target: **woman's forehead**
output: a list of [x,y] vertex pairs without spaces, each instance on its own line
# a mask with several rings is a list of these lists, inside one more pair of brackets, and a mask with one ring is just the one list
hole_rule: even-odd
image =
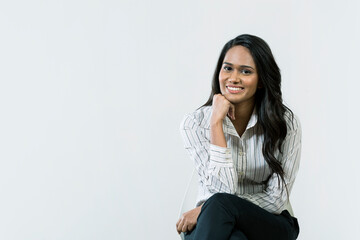
[[252,57],[250,52],[246,47],[240,46],[234,46],[228,50],[224,58],[223,62],[232,63],[230,64],[237,65],[248,65],[254,67],[255,67],[255,65]]

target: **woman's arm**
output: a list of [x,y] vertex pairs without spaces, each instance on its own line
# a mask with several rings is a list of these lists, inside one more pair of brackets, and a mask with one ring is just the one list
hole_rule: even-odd
[[[223,120],[231,107],[227,104],[230,103],[222,96],[216,96],[215,94],[213,102],[213,109],[210,121],[210,133],[211,137],[210,142],[204,135],[204,130],[199,126],[199,122],[191,116],[186,116],[182,122],[180,128],[181,133],[185,144],[185,148],[189,153],[194,162],[201,181],[202,181],[207,188],[208,192],[212,193],[221,192],[234,193],[237,176],[236,172],[233,166],[232,158],[230,149],[227,146],[223,130]],[[177,233],[193,230],[197,223],[197,219],[201,211],[202,203],[201,205],[183,214],[176,224]],[[233,117],[232,113],[231,110],[229,116]]]
[[220,94],[215,94],[213,100],[213,105],[212,103],[213,110],[210,121],[211,140],[211,144],[221,147],[225,148],[228,146],[227,145],[223,130],[223,122],[224,118],[228,115],[235,120],[234,115],[234,107],[225,97]]
[[[237,183],[237,174],[235,170],[232,158],[231,149],[226,147],[226,142],[222,127],[222,123],[223,119],[229,111],[230,104],[221,94],[214,96],[212,111],[210,122],[211,135],[210,140],[205,137],[204,128],[200,126],[200,122],[204,119],[197,119],[197,117],[192,115],[187,115],[183,120],[180,127],[180,131],[184,141],[184,145],[194,163],[199,176],[200,181],[209,193],[224,192],[234,194]],[[229,105],[224,104],[223,100],[226,100]]]

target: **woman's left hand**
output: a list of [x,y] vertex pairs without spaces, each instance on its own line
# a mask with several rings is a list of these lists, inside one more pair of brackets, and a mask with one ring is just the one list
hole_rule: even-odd
[[201,206],[199,206],[187,212],[183,213],[181,217],[178,221],[176,225],[177,231],[178,233],[190,231],[194,229],[197,223],[197,219],[201,211]]

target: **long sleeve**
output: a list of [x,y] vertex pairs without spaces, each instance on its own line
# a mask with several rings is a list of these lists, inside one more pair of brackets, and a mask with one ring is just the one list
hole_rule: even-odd
[[[299,167],[301,151],[301,126],[299,121],[295,115],[293,127],[289,129],[286,137],[282,145],[282,155],[279,155],[282,165],[284,172],[284,179],[290,195]],[[281,187],[282,185],[280,182],[280,188],[279,188],[277,175],[275,173],[270,176],[265,190],[259,193],[253,194],[244,194],[239,196],[257,205],[270,212],[280,214],[284,207],[287,202],[287,193],[285,189],[282,191]]]
[[211,144],[209,139],[205,135],[206,129],[200,126],[201,120],[195,118],[191,115],[186,115],[180,125],[180,131],[184,142],[184,146],[193,161],[194,161],[196,169],[199,175],[200,180],[207,189],[209,193],[225,192],[226,193],[234,194],[237,184],[237,174],[234,168],[232,157],[231,148],[224,148]]

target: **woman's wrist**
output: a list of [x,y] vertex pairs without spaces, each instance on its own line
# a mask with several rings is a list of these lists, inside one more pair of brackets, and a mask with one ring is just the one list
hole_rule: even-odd
[[221,126],[222,128],[222,125],[223,119],[215,118],[213,115],[210,120],[210,127],[217,127]]
[[223,130],[222,121],[211,121],[210,124],[210,133],[211,137],[210,139],[210,143],[221,147],[227,147],[227,146]]

